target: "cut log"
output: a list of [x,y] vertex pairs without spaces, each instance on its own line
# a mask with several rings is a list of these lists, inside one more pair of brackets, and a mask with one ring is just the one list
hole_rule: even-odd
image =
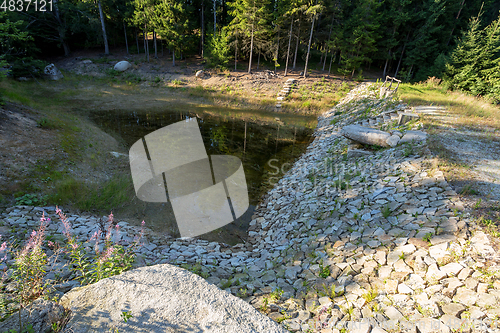
[[360,143],[371,145],[378,145],[383,147],[387,147],[391,146],[386,141],[392,136],[389,133],[375,129],[365,127],[357,125],[350,125],[343,127],[340,134],[347,138]]

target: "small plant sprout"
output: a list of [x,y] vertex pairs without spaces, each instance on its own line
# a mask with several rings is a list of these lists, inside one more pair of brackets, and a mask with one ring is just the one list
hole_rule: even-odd
[[125,323],[132,317],[134,316],[131,313],[131,311],[122,311],[121,316],[121,317]]
[[390,208],[389,204],[385,205],[381,210],[381,212],[384,218],[386,218],[390,216],[392,212]]

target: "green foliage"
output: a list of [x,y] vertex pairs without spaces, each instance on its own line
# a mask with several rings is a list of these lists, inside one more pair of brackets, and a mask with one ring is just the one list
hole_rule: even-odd
[[114,230],[113,214],[109,215],[107,228],[104,234],[97,232],[92,236],[91,241],[95,241],[94,250],[94,254],[87,250],[74,236],[70,234],[71,226],[64,214],[59,209],[56,211],[65,229],[64,234],[67,241],[66,248],[70,258],[70,269],[77,274],[77,279],[81,280],[82,285],[93,283],[105,278],[120,274],[125,271],[131,268],[135,258],[134,248],[138,245],[142,236],[142,231],[139,238],[136,238],[133,246],[126,249],[122,246],[113,243],[113,232],[117,233],[119,229]]
[[382,208],[381,211],[382,214],[384,218],[386,218],[390,216],[392,212],[389,206],[389,204],[388,204]]
[[124,322],[126,323],[128,320],[129,319],[133,317],[133,314],[132,316],[131,311],[122,311],[121,316]]
[[226,29],[224,29],[218,34],[212,35],[209,39],[207,47],[207,63],[209,67],[213,67],[222,69],[226,69],[229,61],[229,55],[230,51],[229,42],[229,36]]
[[455,50],[451,53],[449,62],[446,64],[445,79],[450,88],[465,91],[475,95],[481,95],[491,97],[495,102],[500,102],[500,17],[483,29],[481,29],[481,22],[482,12],[478,16],[470,20],[468,30],[463,33]]
[[46,205],[47,200],[47,196],[39,197],[38,195],[34,194],[25,194],[16,198],[16,205],[37,206],[42,206]]
[[323,262],[321,261],[319,264],[319,277],[322,278],[328,278],[326,277],[330,276],[330,268],[327,266],[323,266]]

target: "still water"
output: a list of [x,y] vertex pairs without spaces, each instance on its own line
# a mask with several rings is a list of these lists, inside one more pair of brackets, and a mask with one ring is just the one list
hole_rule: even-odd
[[[153,131],[185,119],[196,118],[208,155],[229,155],[236,156],[242,161],[249,193],[250,207],[245,215],[232,223],[200,237],[204,239],[220,241],[232,244],[243,240],[255,206],[263,195],[282,174],[273,166],[279,166],[294,162],[305,150],[311,139],[311,135],[317,119],[313,116],[301,116],[249,111],[216,110],[209,108],[205,110],[197,109],[195,113],[172,110],[137,111],[115,110],[89,112],[90,119],[102,129],[117,138],[129,149],[134,143]],[[134,198],[131,203],[116,213],[130,217],[137,221],[145,220],[155,231],[168,233],[175,237],[179,237],[170,203],[146,203]]]

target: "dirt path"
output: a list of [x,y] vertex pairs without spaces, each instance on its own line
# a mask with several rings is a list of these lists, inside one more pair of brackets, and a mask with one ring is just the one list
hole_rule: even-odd
[[429,135],[429,147],[436,157],[433,162],[437,164],[444,172],[448,182],[461,197],[462,202],[474,218],[476,226],[489,234],[493,248],[500,252],[500,133],[493,128],[485,126],[479,126],[471,121],[468,126],[457,125],[464,122],[459,118],[464,116],[451,113],[446,108],[437,106],[417,106],[412,109],[424,118]]

